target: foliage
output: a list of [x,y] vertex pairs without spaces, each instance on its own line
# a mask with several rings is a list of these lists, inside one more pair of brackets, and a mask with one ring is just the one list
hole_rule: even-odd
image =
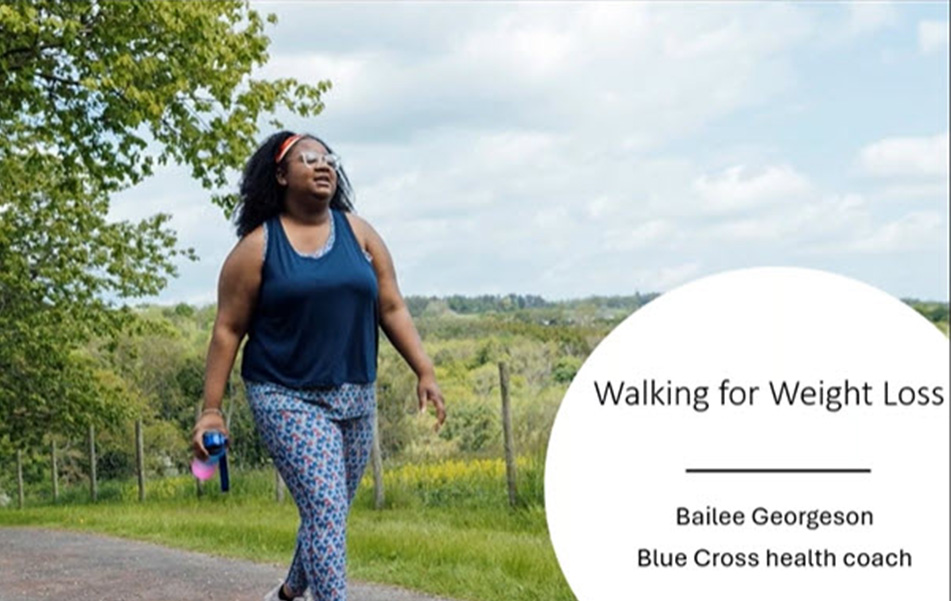
[[498,450],[500,446],[501,429],[499,411],[495,411],[486,403],[475,402],[462,398],[457,398],[453,404],[452,419],[446,423],[444,434],[446,438],[457,441],[458,449],[464,453],[474,454],[483,453],[489,450]]
[[[508,503],[506,483],[506,466],[501,458],[488,459],[445,459],[440,461],[423,463],[408,462],[400,465],[388,466],[384,473],[384,488],[389,508],[449,507],[458,509],[495,507],[504,510]],[[372,474],[366,473],[354,504],[368,508],[373,507]],[[521,481],[528,473],[541,470],[541,465],[526,457],[519,457],[516,462],[516,471]],[[520,500],[526,505],[541,506],[541,498],[524,498]]]
[[[427,464],[474,460],[498,460],[503,455],[498,362],[505,361],[509,366],[513,432],[516,453],[542,465],[556,411],[565,391],[587,356],[583,351],[592,347],[610,331],[610,322],[575,323],[578,302],[566,301],[510,314],[459,315],[449,312],[418,318],[425,348],[434,361],[438,380],[447,402],[449,420],[436,434],[432,414],[418,415],[414,375],[392,346],[382,337],[377,384],[379,425],[384,458],[388,465]],[[165,474],[187,473],[187,441],[201,393],[205,354],[215,307],[196,308],[181,305],[141,307],[135,311],[136,326],[123,329],[118,340],[100,339],[73,356],[113,384],[125,410],[98,430],[100,480],[134,476],[133,419],[142,418],[146,426],[147,477],[150,481]],[[270,466],[270,458],[255,428],[239,373],[240,355],[224,402],[232,436],[230,458],[237,471]],[[64,483],[85,475],[85,430],[78,426],[59,437]],[[48,437],[26,457],[26,478],[31,487],[49,481]],[[528,503],[541,503],[541,469],[519,472],[520,492]],[[13,444],[0,436],[0,487],[10,490]],[[388,483],[388,493],[411,504],[408,488]],[[586,306],[585,310],[602,311],[602,306]],[[548,318],[561,325],[543,325]],[[194,488],[183,484],[183,489],[194,493]],[[61,421],[50,415],[50,423]]]
[[580,368],[582,363],[578,358],[567,356],[558,358],[552,372],[552,376],[555,381],[559,383],[566,384],[570,383]]
[[949,304],[945,303],[929,301],[922,301],[915,299],[903,299],[905,303],[913,308],[924,317],[933,323],[938,324],[942,323],[947,324],[949,320]]
[[[508,314],[457,315],[450,311],[418,318],[425,327],[424,345],[435,363],[438,380],[448,402],[449,420],[438,434],[432,433],[432,417],[416,415],[415,378],[392,347],[382,339],[378,384],[379,416],[386,459],[384,467],[385,510],[375,511],[369,471],[358,491],[350,520],[352,571],[367,578],[396,582],[395,574],[433,574],[431,565],[440,565],[439,578],[400,581],[432,592],[488,599],[536,598],[545,589],[545,599],[572,598],[557,572],[545,528],[543,511],[544,460],[549,432],[563,392],[587,355],[574,351],[579,340],[591,348],[611,329],[610,321],[578,319],[578,309],[596,315],[605,307],[568,302]],[[102,507],[52,508],[0,511],[0,523],[35,520],[63,526],[89,528],[135,536],[162,534],[164,542],[198,548],[212,540],[217,551],[226,537],[229,553],[285,561],[298,519],[292,503],[275,504],[273,470],[248,470],[253,466],[268,466],[268,460],[255,435],[240,379],[235,376],[225,409],[232,412],[233,456],[232,493],[220,495],[215,482],[205,488],[205,497],[197,500],[194,479],[187,474],[161,478],[162,457],[188,457],[180,450],[189,424],[177,421],[175,407],[191,412],[214,307],[141,307],[135,314],[151,325],[127,332],[115,347],[115,356],[91,348],[87,355],[100,361],[109,356],[129,363],[105,363],[133,394],[147,399],[141,414],[147,416],[146,440],[153,458],[147,480],[147,502],[139,505],[131,468],[132,440],[129,423],[100,433],[100,476],[122,475],[130,480],[101,482]],[[501,446],[498,361],[507,361],[509,368],[520,508],[508,509]],[[49,502],[47,446],[27,454],[28,506]],[[61,503],[85,503],[88,493],[73,463],[80,442],[61,439],[63,478],[82,488],[62,487]],[[12,497],[10,459],[0,456],[0,487]],[[150,385],[168,397],[161,399],[140,392]],[[0,437],[0,452],[11,447]],[[456,589],[439,588],[451,581]],[[175,526],[154,528],[156,522]],[[532,566],[520,573],[515,566]],[[479,570],[494,575],[485,579]]]
[[[266,19],[242,2],[125,2],[20,0],[0,4],[0,416],[0,435],[19,447],[35,444],[47,433],[73,433],[88,423],[117,424],[129,399],[122,398],[122,385],[95,361],[76,356],[76,350],[94,335],[113,335],[129,323],[131,312],[114,310],[112,300],[157,294],[175,273],[175,260],[195,257],[190,249],[179,249],[165,213],[135,222],[109,220],[109,196],[152,175],[155,165],[171,161],[186,165],[205,188],[221,188],[254,148],[260,118],[282,108],[304,116],[319,114],[327,81],[310,87],[289,79],[264,81],[250,77],[251,71],[266,62],[269,39],[263,33]],[[233,195],[216,195],[212,199],[229,213],[236,203]]]
[[416,381],[411,371],[402,363],[397,352],[384,338],[381,342],[377,373],[377,386],[378,426],[381,433],[381,450],[385,458],[395,456],[401,453],[410,441],[415,430],[412,416],[418,409],[418,398],[416,394]]
[[[265,81],[249,77],[252,70],[266,61],[269,39],[263,34],[265,19],[242,1],[196,2],[101,2],[87,0],[64,3],[53,0],[22,0],[0,5],[0,68],[5,92],[0,103],[4,134],[0,139],[0,158],[18,158],[21,149],[53,150],[68,172],[79,171],[110,193],[135,183],[152,172],[153,165],[171,160],[191,167],[193,176],[208,188],[225,186],[229,170],[240,166],[254,147],[259,117],[283,108],[305,116],[317,115],[323,107],[320,97],[330,84],[302,85],[292,79]],[[217,198],[226,207],[234,199]]]

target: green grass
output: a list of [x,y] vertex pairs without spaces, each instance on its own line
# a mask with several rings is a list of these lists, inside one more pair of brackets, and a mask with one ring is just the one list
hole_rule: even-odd
[[[533,600],[570,601],[574,599],[559,569],[550,544],[542,509],[538,505],[512,510],[505,505],[504,490],[495,495],[473,490],[475,502],[445,501],[437,496],[421,496],[414,482],[387,481],[389,507],[381,511],[371,509],[371,491],[364,485],[355,501],[348,527],[348,563],[350,576],[360,580],[399,585],[437,595],[472,601],[526,601]],[[296,509],[290,499],[279,505],[273,499],[271,472],[234,474],[232,492],[225,496],[211,489],[201,500],[195,497],[194,481],[187,476],[148,483],[146,502],[136,502],[134,481],[104,488],[111,500],[94,504],[80,501],[84,493],[66,489],[57,505],[32,498],[25,509],[0,509],[0,526],[36,526],[94,532],[153,542],[171,547],[261,562],[287,564],[292,556],[298,519]],[[459,487],[466,476],[458,476],[453,484]],[[471,481],[473,488],[483,488],[483,482]]]
[[352,515],[350,541],[352,551],[351,570],[355,577],[373,581],[398,583],[411,588],[460,598],[477,600],[528,599],[568,600],[573,599],[557,567],[547,534],[535,524],[537,517],[525,510],[508,516],[492,511],[430,509],[422,512],[401,510],[384,511],[358,510]]

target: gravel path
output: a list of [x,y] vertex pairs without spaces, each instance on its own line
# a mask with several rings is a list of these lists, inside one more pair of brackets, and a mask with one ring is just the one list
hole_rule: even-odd
[[[0,528],[0,601],[32,601],[36,600],[79,601],[133,600],[140,601],[183,601],[194,599],[205,601],[258,601],[284,577],[286,568],[165,548],[157,545],[98,535],[30,528]],[[350,581],[348,600],[353,601],[448,601],[396,588]]]

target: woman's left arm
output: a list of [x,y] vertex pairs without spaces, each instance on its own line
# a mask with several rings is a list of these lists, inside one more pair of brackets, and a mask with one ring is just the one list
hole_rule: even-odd
[[392,258],[381,237],[365,220],[351,214],[351,225],[360,230],[360,234],[372,259],[372,265],[378,279],[380,316],[381,327],[391,342],[418,377],[417,391],[420,411],[424,410],[427,402],[431,403],[435,409],[437,418],[437,429],[444,423],[446,416],[444,399],[435,378],[434,365],[423,348],[420,337],[404,300],[399,290]]

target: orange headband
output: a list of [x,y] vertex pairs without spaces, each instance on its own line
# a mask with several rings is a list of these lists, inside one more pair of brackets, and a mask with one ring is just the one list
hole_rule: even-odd
[[283,142],[279,148],[275,158],[275,163],[280,163],[287,152],[293,144],[305,136],[298,134],[296,134],[289,137]]

